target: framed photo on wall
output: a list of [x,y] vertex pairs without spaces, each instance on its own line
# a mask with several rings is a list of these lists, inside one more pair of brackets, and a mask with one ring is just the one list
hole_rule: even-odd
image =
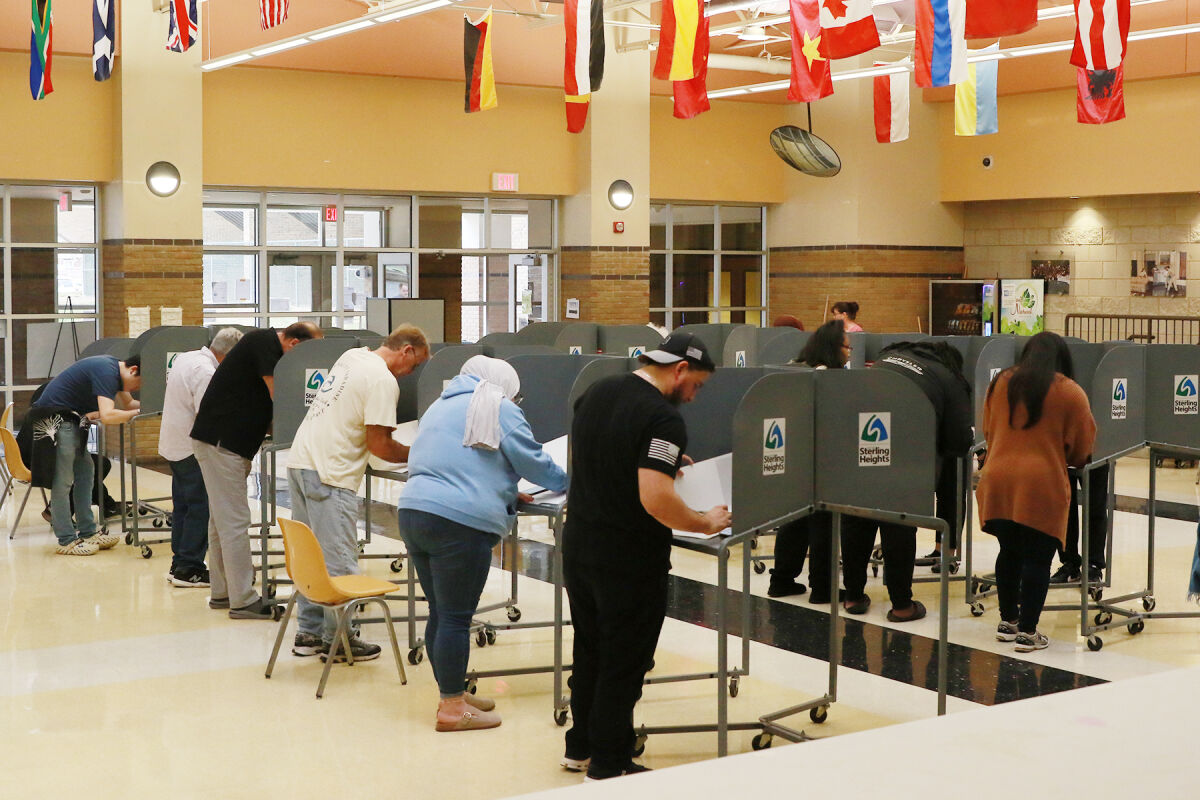
[[1071,259],[1061,253],[1055,257],[1046,257],[1036,254],[1031,258],[1031,277],[1045,279],[1045,295],[1066,295],[1070,294]]
[[1140,263],[1135,259],[1131,263],[1130,295],[1135,296],[1169,298],[1182,298],[1187,296],[1187,255],[1186,251],[1172,250],[1146,250]]

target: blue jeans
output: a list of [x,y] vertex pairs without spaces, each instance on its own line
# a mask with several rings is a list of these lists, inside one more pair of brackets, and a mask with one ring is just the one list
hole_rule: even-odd
[[[288,469],[288,476],[292,518],[309,526],[313,531],[320,545],[330,576],[358,574],[357,523],[359,507],[358,497],[353,491],[324,484],[316,471],[305,469]],[[326,644],[332,642],[337,622],[336,614],[322,606],[311,603],[301,595],[297,599],[298,628],[299,632],[320,636]]]
[[[51,491],[51,525],[59,544],[66,545],[78,538],[93,536],[97,529],[92,507],[92,493],[94,486],[94,462],[86,450],[86,434],[71,417],[65,417],[57,429],[55,441],[56,451],[55,471]],[[72,521],[72,494],[75,508],[75,522]]]
[[172,574],[180,569],[203,570],[208,544],[208,524],[209,520],[208,499],[199,465],[194,455],[181,460],[168,462],[172,475],[172,497],[173,505],[171,543],[173,556],[171,566]]
[[429,612],[425,635],[425,646],[442,698],[463,695],[469,656],[470,629],[489,571],[492,549],[500,540],[499,536],[469,527],[431,513],[401,508],[399,512],[399,530],[429,606]]

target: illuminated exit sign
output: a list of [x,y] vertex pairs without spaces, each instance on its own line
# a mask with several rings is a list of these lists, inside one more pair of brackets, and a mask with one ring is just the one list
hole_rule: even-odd
[[499,192],[518,192],[518,173],[492,173],[492,191]]

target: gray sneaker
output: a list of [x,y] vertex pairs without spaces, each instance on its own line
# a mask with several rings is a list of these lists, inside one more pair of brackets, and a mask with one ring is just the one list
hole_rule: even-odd
[[308,657],[325,653],[329,650],[326,646],[320,636],[303,632],[297,632],[294,641],[292,651],[293,655],[301,657]]
[[996,640],[1002,642],[1014,642],[1019,634],[1018,623],[1013,622],[1001,621],[998,625],[996,633]]
[[[355,662],[373,660],[379,657],[381,652],[381,646],[366,642],[357,637],[351,637],[350,642],[350,649]],[[333,657],[334,663],[345,663],[347,659],[342,648],[338,648],[337,654]],[[321,655],[321,661],[327,661],[332,645],[326,644]]]
[[1019,632],[1015,640],[1015,650],[1018,652],[1030,652],[1044,649],[1048,647],[1048,638],[1042,633],[1036,631],[1032,633]]
[[265,620],[270,621],[277,620],[280,612],[279,606],[265,602],[260,598],[248,606],[240,608],[232,608],[229,612],[229,618],[234,619]]

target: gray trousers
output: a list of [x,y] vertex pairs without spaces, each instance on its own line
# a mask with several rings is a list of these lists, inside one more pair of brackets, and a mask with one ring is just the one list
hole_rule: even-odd
[[[312,470],[288,468],[288,477],[292,518],[309,526],[320,544],[329,576],[358,574],[357,524],[359,501],[355,491],[323,484],[317,472]],[[332,642],[337,620],[336,613],[311,603],[300,594],[297,603],[299,631],[321,637],[326,644]]]
[[195,455],[202,474],[209,502],[208,546],[211,596],[218,599],[228,598],[232,610],[254,605],[259,598],[253,587],[254,572],[248,531],[251,521],[246,484],[251,468],[251,462],[224,448],[193,439]]

